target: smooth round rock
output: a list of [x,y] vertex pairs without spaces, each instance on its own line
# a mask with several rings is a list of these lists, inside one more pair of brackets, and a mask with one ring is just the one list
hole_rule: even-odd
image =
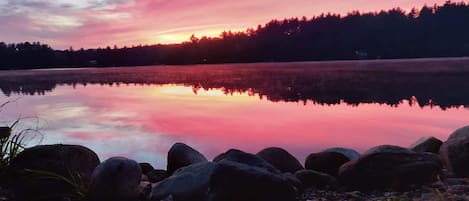
[[412,151],[419,152],[428,152],[438,154],[441,146],[443,143],[442,141],[434,137],[430,137],[432,136],[428,137],[423,137],[418,140],[409,147]]
[[206,162],[204,163],[199,163],[195,164],[182,168],[177,171],[171,176],[160,182],[156,184],[152,190],[151,197],[151,201],[158,201],[163,200],[171,196],[173,200],[178,201],[204,201],[209,187],[209,182],[216,164],[210,162]]
[[142,171],[140,165],[136,161],[121,157],[113,157],[108,159],[96,167],[92,175],[89,191],[89,199],[93,201],[111,200],[126,201],[132,201],[140,196],[140,187]]
[[336,176],[340,167],[340,166],[349,161],[349,158],[347,157],[343,154],[336,152],[318,152],[320,153],[315,153],[308,155],[305,161],[305,168],[311,170],[317,171],[329,174],[329,175]]
[[299,179],[302,184],[303,188],[312,187],[322,187],[331,185],[335,185],[337,183],[336,179],[332,176],[328,175],[328,174],[312,170],[300,170],[295,173],[295,176]]
[[225,161],[225,160],[244,164],[250,166],[261,168],[273,173],[279,174],[282,172],[276,168],[268,162],[260,157],[256,155],[248,153],[239,150],[233,149],[231,149],[224,153],[224,159],[219,162]]
[[292,155],[284,149],[276,147],[272,147],[261,150],[256,155],[260,157],[278,169],[283,172],[286,172],[295,173],[296,171],[304,169],[300,162]]
[[147,163],[139,163],[140,166],[143,174],[146,174],[151,171],[155,169],[154,168],[151,164]]
[[213,172],[210,182],[208,196],[206,200],[209,201],[287,201],[295,201],[297,193],[296,188],[281,174],[275,174],[263,168],[226,160],[219,162]]
[[214,157],[212,161],[214,162],[218,162],[224,159],[225,157],[225,153],[220,153],[222,154],[218,154],[218,155]]
[[332,147],[334,148],[329,148],[322,151],[320,152],[335,152],[340,153],[347,157],[350,160],[354,160],[359,158],[360,156],[360,154],[356,151],[352,149],[348,148],[338,147]]
[[444,165],[448,170],[452,172],[456,175],[462,177],[469,177],[469,126],[455,130],[449,137],[447,141],[443,143],[440,149],[440,155]]
[[149,172],[146,174],[148,178],[151,183],[156,183],[165,179],[170,176],[169,175],[166,170],[160,170],[156,169],[158,170],[153,170]]
[[167,159],[167,172],[171,175],[175,171],[180,168],[194,164],[198,163],[207,162],[208,162],[206,158],[199,152],[191,147],[183,143],[175,143],[170,149],[168,152]]
[[[100,161],[95,152],[83,146],[73,145],[53,144],[55,145],[41,145],[25,149],[12,160],[8,171],[9,171],[8,187],[15,192],[17,200],[23,201],[24,200],[31,201],[40,198],[47,200],[55,200],[77,195],[77,190],[71,187],[68,183],[61,179],[51,179],[50,173],[62,176],[77,183],[82,184],[86,189],[90,181],[92,172],[98,165]],[[32,172],[28,170],[37,171]]]
[[390,189],[395,190],[402,190],[414,185],[420,185],[429,183],[435,180],[435,176],[441,171],[442,167],[441,162],[438,155],[430,153],[418,153],[402,147],[387,145],[383,145],[371,149],[361,156],[359,159],[347,162],[340,168],[338,177],[341,184],[345,185],[348,189],[365,191]]

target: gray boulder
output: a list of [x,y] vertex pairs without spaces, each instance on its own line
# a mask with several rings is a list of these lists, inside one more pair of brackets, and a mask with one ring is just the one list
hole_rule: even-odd
[[335,178],[325,173],[320,172],[312,170],[300,170],[295,173],[295,176],[301,181],[302,187],[306,188],[309,187],[322,187],[326,186],[335,185],[337,182]]
[[155,169],[154,168],[151,164],[147,163],[139,163],[140,166],[143,174],[146,174],[151,171]]
[[435,175],[441,171],[442,167],[439,156],[431,153],[419,153],[400,147],[388,145],[383,145],[371,149],[356,160],[348,162],[341,166],[338,179],[340,183],[353,190],[360,190],[365,191],[377,189],[386,189],[401,190],[413,185],[422,185],[434,181]]
[[469,126],[458,129],[451,134],[446,142],[444,142],[440,149],[440,155],[442,159],[443,163],[445,167],[456,175],[462,177],[469,177],[469,148],[468,150],[469,144]]
[[276,168],[266,161],[260,157],[255,155],[238,150],[234,149],[231,149],[226,152],[225,151],[224,157],[220,162],[226,161],[230,161],[244,164],[250,166],[261,168],[273,173],[279,174],[282,172]]
[[210,162],[206,162],[204,163],[199,163],[195,164],[182,168],[177,171],[171,176],[160,182],[155,185],[152,190],[150,199],[153,201],[158,201],[163,200],[170,197],[175,201],[204,201],[206,195],[209,187],[209,182],[216,164]]
[[180,168],[194,164],[198,163],[207,162],[208,162],[206,158],[199,152],[191,147],[185,144],[181,143],[175,143],[170,149],[168,152],[167,159],[167,171],[169,175],[173,174],[173,172]]
[[323,152],[335,152],[340,153],[347,157],[350,160],[354,160],[359,158],[360,156],[360,154],[356,151],[352,149],[348,148],[338,147],[332,147],[334,148],[329,148],[322,151]]
[[61,176],[87,187],[90,181],[92,172],[99,163],[99,158],[93,151],[83,146],[75,145],[70,145],[57,144],[53,145],[43,145],[27,148],[16,156],[11,162],[8,175],[11,177],[8,179],[9,187],[15,192],[17,200],[26,200],[30,201],[41,200],[60,200],[65,197],[76,196],[79,189],[76,189],[62,179],[50,179],[52,174]]
[[349,161],[351,160],[343,154],[338,152],[320,152],[318,153],[313,153],[307,156],[306,160],[305,161],[305,168],[311,170],[317,171],[329,174],[329,175],[336,176],[340,167],[340,166]]
[[89,191],[89,199],[95,201],[109,200],[126,201],[132,201],[139,197],[141,189],[140,187],[142,171],[140,165],[136,161],[121,157],[112,157],[102,163],[93,171]]
[[440,140],[434,137],[429,136],[431,137],[423,137],[418,140],[408,148],[416,152],[428,152],[438,154],[441,146],[443,142]]
[[281,174],[274,173],[264,168],[256,166],[251,166],[244,163],[240,163],[227,160],[223,160],[217,164],[213,172],[210,182],[207,201],[270,201],[295,201],[297,192],[295,187]]
[[218,155],[214,157],[212,161],[214,162],[218,162],[224,159],[225,155],[225,153],[220,153],[222,154],[218,154]]
[[153,170],[147,173],[146,175],[151,183],[156,183],[165,179],[170,176],[166,173],[168,172],[164,170],[160,170],[156,169],[157,170]]
[[300,162],[292,155],[284,149],[276,147],[271,147],[262,150],[256,154],[258,156],[265,160],[278,169],[283,172],[295,173],[296,171],[304,169]]

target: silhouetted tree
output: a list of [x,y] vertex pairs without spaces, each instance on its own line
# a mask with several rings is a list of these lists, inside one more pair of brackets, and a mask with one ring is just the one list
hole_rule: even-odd
[[125,66],[167,64],[230,63],[237,62],[296,61],[329,60],[415,58],[424,57],[454,57],[469,56],[469,6],[465,2],[455,3],[448,1],[440,6],[425,6],[420,9],[413,9],[407,13],[399,8],[379,12],[361,13],[357,11],[351,12],[344,16],[329,13],[320,15],[309,19],[305,17],[280,20],[272,20],[263,26],[259,25],[256,29],[250,28],[242,32],[223,31],[219,37],[197,37],[193,34],[188,41],[179,44],[124,47],[89,49],[54,51],[49,46],[36,42],[32,44],[28,42],[16,44],[10,44],[0,43],[0,69],[36,68],[49,67],[114,66]]

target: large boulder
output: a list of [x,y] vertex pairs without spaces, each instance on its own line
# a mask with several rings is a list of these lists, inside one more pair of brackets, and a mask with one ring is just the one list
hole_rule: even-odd
[[360,154],[356,151],[352,149],[348,148],[340,147],[332,147],[334,148],[329,148],[322,151],[323,152],[333,152],[340,153],[347,157],[350,160],[354,160],[359,158],[360,156]]
[[336,184],[336,179],[332,176],[328,175],[328,174],[312,170],[300,170],[295,173],[295,176],[300,180],[302,185],[304,188],[311,187],[322,187]]
[[428,152],[438,154],[441,146],[443,142],[440,140],[434,137],[429,136],[431,137],[423,137],[418,140],[408,148],[416,152]]
[[146,175],[147,173],[154,170],[154,168],[151,164],[147,163],[139,163],[140,167],[141,167],[142,173]]
[[465,127],[460,128],[455,131],[451,134],[450,135],[448,138],[448,140],[460,138],[464,138],[467,137],[467,136],[469,132],[469,126],[465,126]]
[[146,175],[151,183],[156,183],[165,179],[169,176],[167,172],[168,171],[156,169],[147,173]]
[[442,159],[443,163],[447,169],[454,173],[455,175],[463,177],[469,177],[469,148],[468,150],[469,144],[469,126],[458,129],[451,134],[446,142],[444,142],[440,149],[440,155]]
[[217,164],[213,172],[210,182],[207,201],[249,201],[253,200],[258,201],[295,201],[297,192],[295,187],[281,174],[273,173],[264,168],[231,161],[227,160],[223,160]]
[[371,149],[359,158],[355,160],[348,162],[341,167],[339,171],[339,182],[350,189],[367,191],[377,189],[388,189],[401,190],[413,185],[419,185],[431,182],[435,179],[435,175],[442,170],[441,162],[438,155],[430,153],[418,153],[402,147],[387,145],[383,145]]
[[261,168],[273,173],[279,174],[282,172],[276,168],[268,162],[261,158],[261,157],[235,149],[231,149],[224,153],[224,158],[218,162],[229,161],[230,161],[244,164],[250,166]]
[[53,145],[43,145],[27,148],[16,156],[11,162],[9,170],[9,186],[15,193],[18,200],[26,200],[30,201],[43,200],[62,200],[64,197],[75,196],[82,190],[72,186],[62,178],[65,178],[76,183],[86,188],[90,181],[92,172],[98,165],[100,161],[97,155],[91,150],[83,146],[75,145],[70,145],[57,144]]
[[199,163],[195,164],[182,168],[177,171],[171,176],[164,180],[156,184],[152,190],[151,197],[150,199],[153,201],[158,201],[166,199],[170,197],[175,201],[204,201],[209,187],[209,182],[212,174],[215,167],[215,163],[209,162]]
[[167,159],[167,170],[170,175],[175,171],[180,168],[194,164],[198,163],[207,162],[208,162],[206,158],[199,152],[191,147],[185,144],[181,143],[175,143],[170,149],[168,152]]
[[295,157],[285,150],[281,148],[275,147],[271,147],[262,150],[256,154],[258,156],[265,160],[278,169],[283,172],[295,173],[297,171],[304,169],[301,164]]
[[142,171],[140,165],[136,161],[121,157],[113,157],[108,159],[95,168],[92,175],[89,191],[89,199],[93,201],[111,200],[122,201],[132,201],[139,197]]
[[225,153],[222,153],[218,154],[218,155],[214,157],[212,161],[214,162],[218,162],[224,159],[225,155]]
[[306,160],[305,161],[305,168],[311,170],[317,171],[329,174],[329,175],[336,176],[340,167],[340,166],[349,161],[351,160],[343,154],[338,152],[320,152],[318,153],[313,153],[307,156]]

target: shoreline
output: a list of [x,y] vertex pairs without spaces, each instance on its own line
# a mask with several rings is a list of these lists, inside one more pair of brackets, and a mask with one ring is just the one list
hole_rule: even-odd
[[[76,201],[121,200],[126,201],[158,201],[162,200],[187,201],[259,200],[263,201],[368,200],[426,200],[462,198],[469,199],[469,172],[462,163],[469,163],[469,152],[456,152],[469,144],[469,126],[454,131],[444,143],[433,137],[423,137],[408,148],[389,145],[376,146],[363,153],[359,153],[350,148],[335,147],[309,154],[304,163],[300,162],[286,150],[278,147],[266,148],[255,154],[232,149],[218,155],[213,160],[209,160],[202,154],[184,143],[176,143],[168,151],[166,169],[156,169],[148,163],[138,163],[131,159],[120,157],[112,157],[101,162],[97,155],[91,149],[78,145],[40,145],[26,149],[16,156],[1,175],[0,190],[0,199],[11,201],[30,201],[40,194],[53,200],[66,198]],[[63,188],[71,184],[61,177],[85,185],[71,188]],[[74,173],[81,175],[79,181],[74,180]],[[42,180],[45,178],[59,178],[56,180]],[[46,189],[56,189],[52,193]],[[78,197],[69,197],[71,193]]]
[[175,67],[207,67],[224,65],[228,66],[233,65],[244,66],[253,64],[264,65],[268,65],[272,64],[276,65],[293,64],[347,64],[352,63],[361,64],[384,63],[416,62],[429,62],[452,61],[469,61],[469,57],[423,57],[421,58],[406,58],[384,59],[358,59],[352,60],[348,59],[340,60],[326,60],[284,61],[270,61],[248,62],[219,63],[204,63],[182,64],[164,64],[142,65],[116,66],[98,66],[68,67],[64,66],[60,67],[46,67],[30,68],[18,69],[0,70],[0,73],[4,72],[25,71],[53,71],[76,70],[111,69],[109,70],[124,68],[148,68]]

